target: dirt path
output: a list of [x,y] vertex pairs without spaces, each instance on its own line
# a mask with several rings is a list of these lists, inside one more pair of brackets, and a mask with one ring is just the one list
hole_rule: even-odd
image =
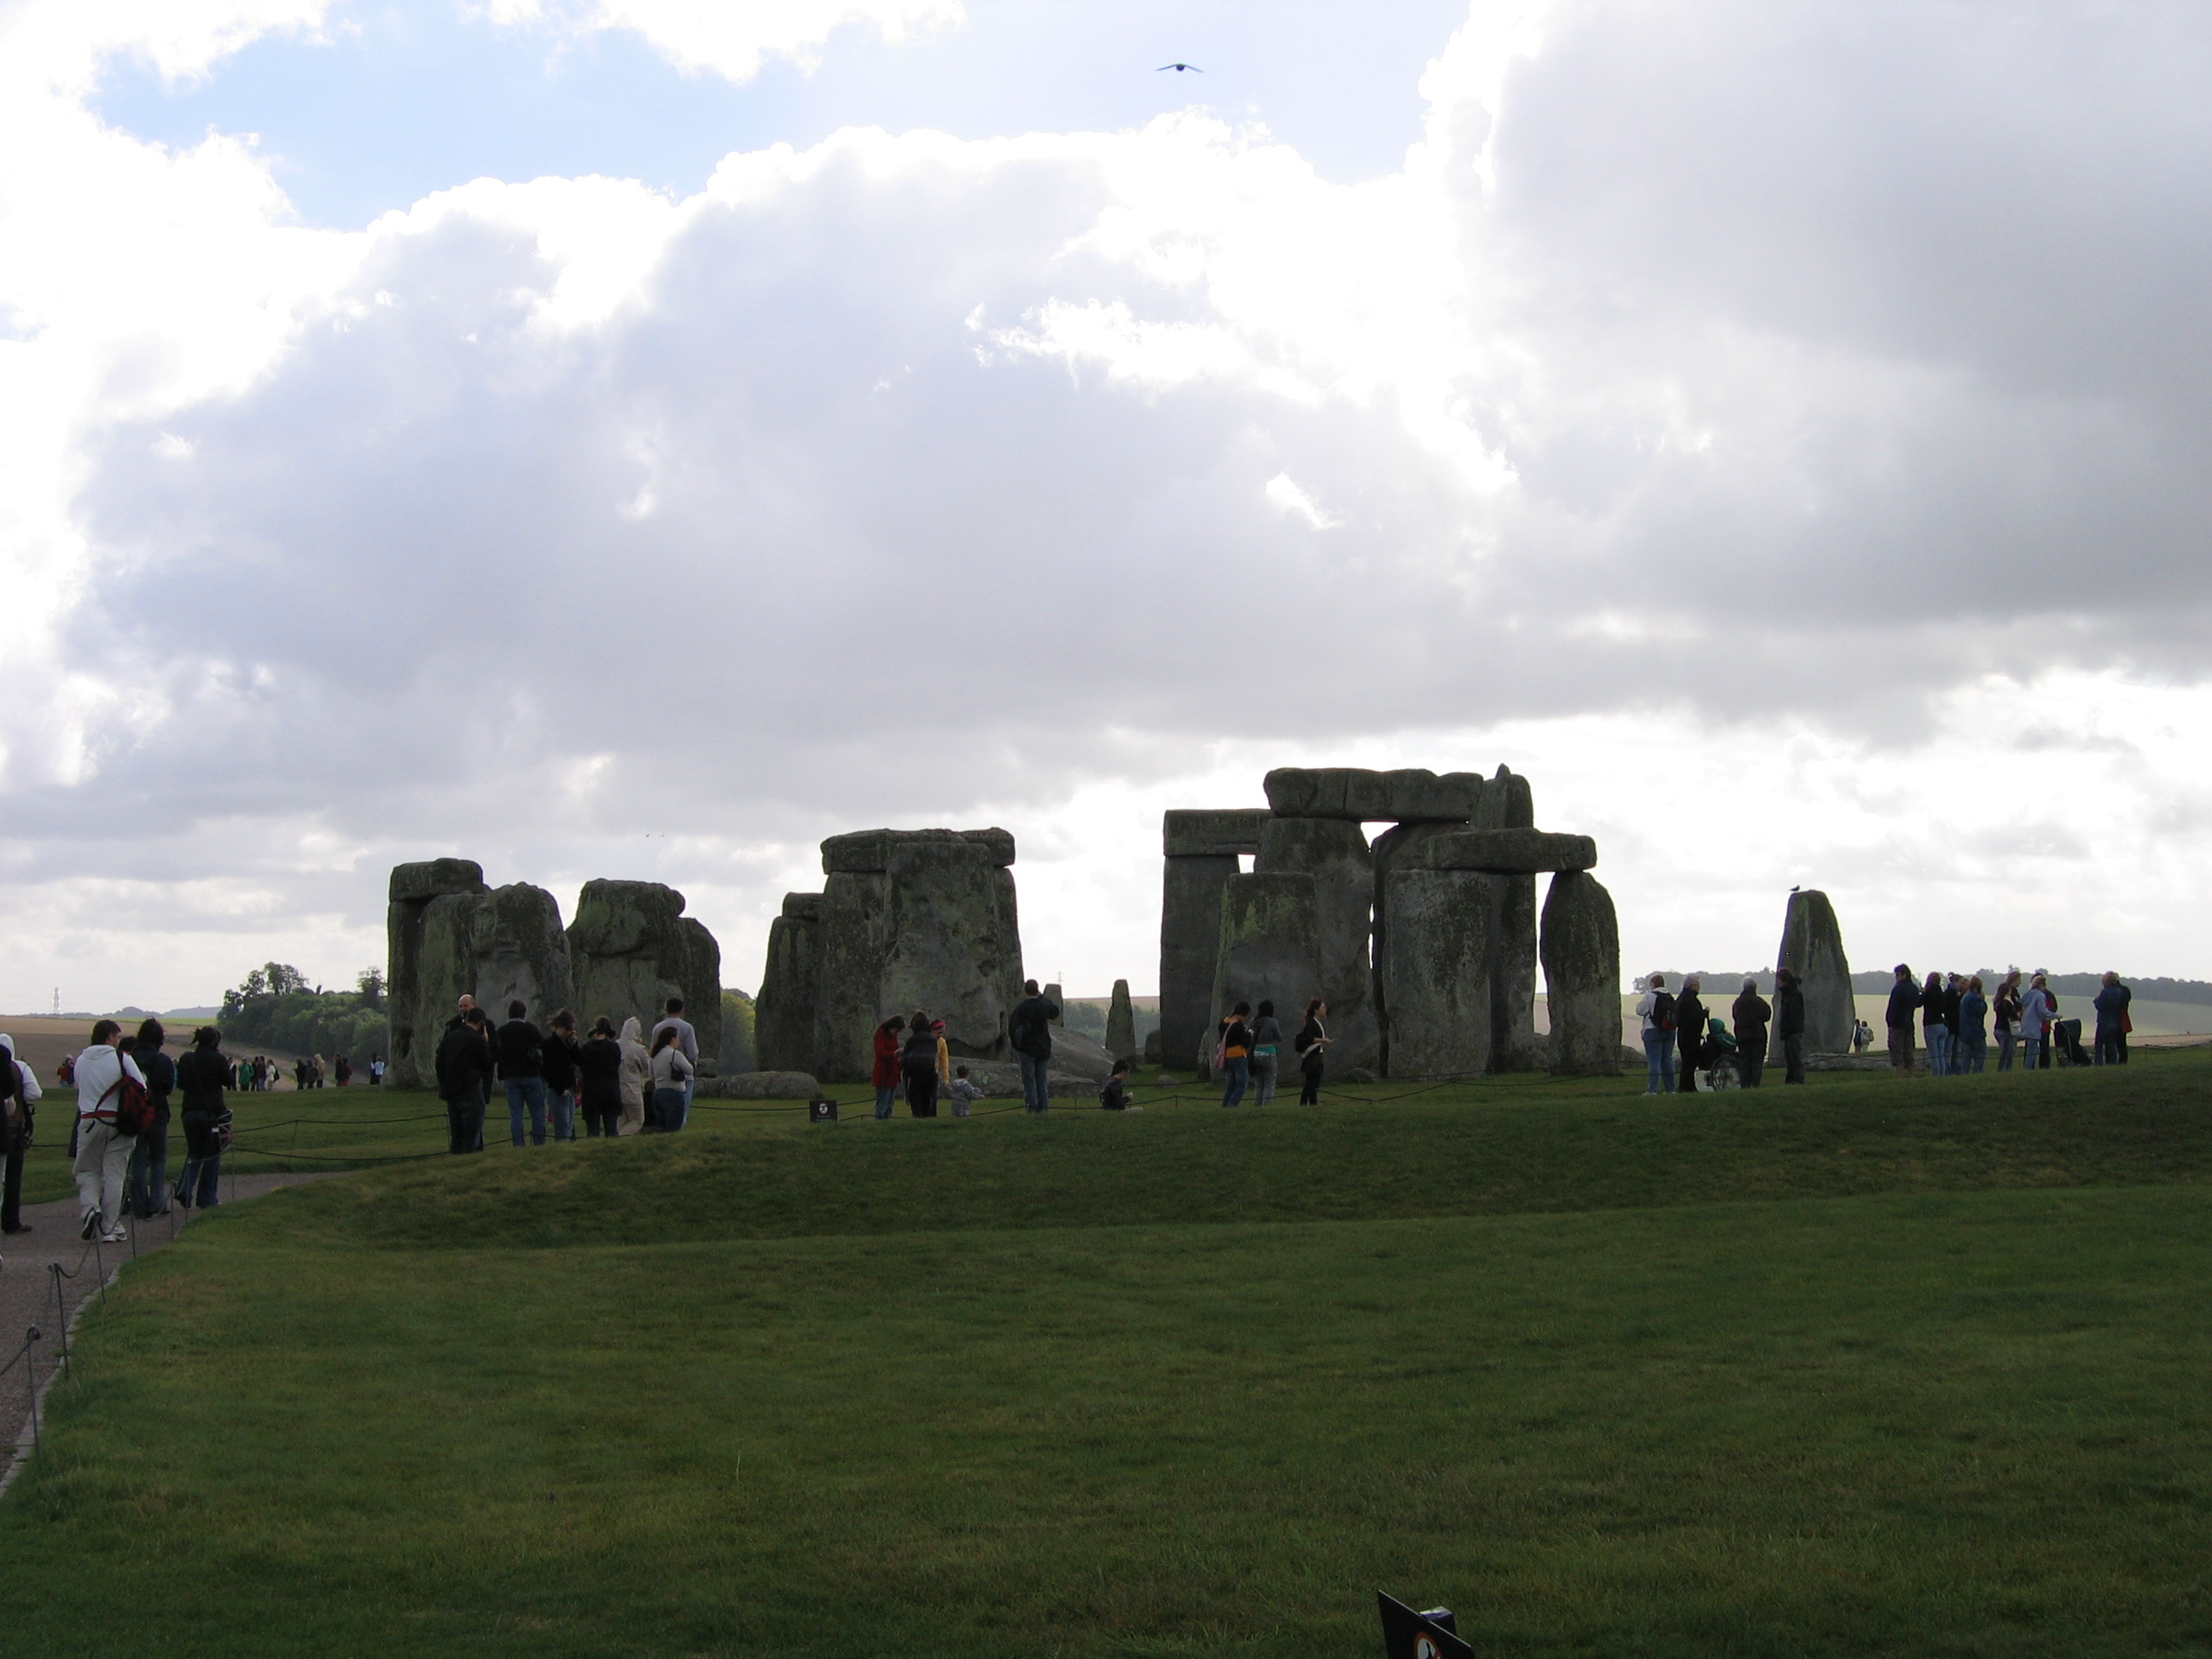
[[[29,1447],[27,1434],[33,1394],[45,1389],[61,1360],[68,1320],[128,1261],[167,1244],[201,1212],[177,1208],[167,1217],[125,1223],[133,1231],[131,1243],[96,1246],[80,1238],[82,1215],[74,1197],[22,1208],[21,1218],[31,1231],[0,1238],[0,1364],[15,1357],[33,1326],[42,1336],[0,1381],[0,1448]],[[331,1177],[342,1172],[224,1175],[222,1183],[222,1202],[243,1201],[283,1186]],[[52,1263],[62,1268],[58,1304]]]

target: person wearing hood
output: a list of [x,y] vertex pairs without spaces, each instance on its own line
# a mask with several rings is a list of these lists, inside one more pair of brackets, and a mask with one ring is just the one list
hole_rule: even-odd
[[41,1097],[41,1090],[32,1067],[16,1059],[13,1037],[0,1032],[0,1148],[4,1148],[4,1182],[0,1183],[0,1232],[13,1236],[32,1231],[20,1218],[22,1162],[33,1139],[34,1104]]
[[641,1019],[634,1016],[625,1019],[618,1039],[622,1060],[619,1079],[621,1115],[618,1128],[622,1135],[635,1135],[647,1128],[646,1109],[647,1094],[652,1085],[651,1057],[643,1040]]
[[90,1044],[76,1057],[71,1075],[78,1095],[78,1150],[73,1164],[80,1207],[83,1212],[82,1237],[122,1243],[129,1237],[120,1225],[120,1212],[133,1139],[117,1131],[116,1113],[122,1080],[127,1076],[144,1087],[146,1079],[134,1059],[117,1045],[123,1028],[113,1019],[101,1019],[92,1030]]

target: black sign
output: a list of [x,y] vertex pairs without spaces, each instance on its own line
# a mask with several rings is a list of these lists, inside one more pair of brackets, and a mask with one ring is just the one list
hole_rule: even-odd
[[1441,1607],[1419,1612],[1378,1590],[1377,1601],[1384,1633],[1386,1659],[1473,1659],[1474,1649],[1454,1632],[1452,1612]]
[[838,1121],[838,1104],[834,1099],[818,1098],[810,1102],[810,1112],[811,1121],[816,1122],[834,1122]]

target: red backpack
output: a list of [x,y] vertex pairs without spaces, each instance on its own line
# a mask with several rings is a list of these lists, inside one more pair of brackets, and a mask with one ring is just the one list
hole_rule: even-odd
[[150,1100],[144,1085],[131,1075],[127,1067],[120,1071],[117,1080],[101,1097],[98,1104],[105,1104],[110,1094],[116,1096],[114,1126],[117,1134],[134,1138],[152,1127],[154,1115]]

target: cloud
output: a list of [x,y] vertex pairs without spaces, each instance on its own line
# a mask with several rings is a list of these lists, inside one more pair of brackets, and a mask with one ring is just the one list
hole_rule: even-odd
[[[1134,131],[972,141],[862,129],[727,158],[704,191],[678,199],[621,179],[479,180],[349,234],[298,230],[249,148],[228,138],[171,153],[99,129],[66,92],[4,119],[54,145],[59,183],[5,210],[0,296],[25,322],[7,422],[23,623],[3,719],[15,889],[48,937],[94,929],[112,881],[199,882],[246,914],[316,918],[311,936],[373,941],[384,865],[449,848],[546,883],[657,873],[705,894],[742,983],[765,915],[834,829],[1005,816],[1031,846],[1123,860],[1096,890],[1036,872],[1085,921],[1026,910],[1073,962],[1086,927],[1144,977],[1123,915],[1159,795],[1293,758],[1474,764],[1524,743],[1540,788],[1663,885],[1622,902],[1686,932],[1715,871],[1673,865],[1645,813],[1547,777],[1614,778],[1626,799],[1731,823],[1790,775],[1849,778],[1858,840],[1838,846],[1826,784],[1755,814],[1905,917],[1948,884],[1920,820],[1980,810],[1920,769],[1986,744],[2039,767],[2058,686],[2107,707],[2202,670],[2208,532],[2202,199],[2212,147],[2186,75],[2208,40],[2196,13],[1705,6],[1696,28],[1632,6],[1563,2],[1539,13],[1480,13],[1430,67],[1428,131],[1399,174],[1340,186],[1265,134],[1187,114]],[[2024,857],[2094,852],[2123,833],[2103,805],[2021,803]],[[683,47],[720,73],[853,14],[836,8],[726,15],[755,30]],[[2196,797],[2112,748],[2110,799],[2194,823]],[[1110,850],[1067,815],[1128,811]],[[912,6],[868,14],[887,33],[938,17]]]
[[961,0],[585,0],[566,6],[560,0],[489,0],[489,14],[501,23],[553,23],[578,33],[623,29],[641,35],[685,74],[714,74],[740,85],[756,77],[768,57],[783,56],[810,70],[818,63],[822,48],[838,27],[856,24],[872,27],[890,44],[901,45],[942,28],[957,27],[966,20]]

